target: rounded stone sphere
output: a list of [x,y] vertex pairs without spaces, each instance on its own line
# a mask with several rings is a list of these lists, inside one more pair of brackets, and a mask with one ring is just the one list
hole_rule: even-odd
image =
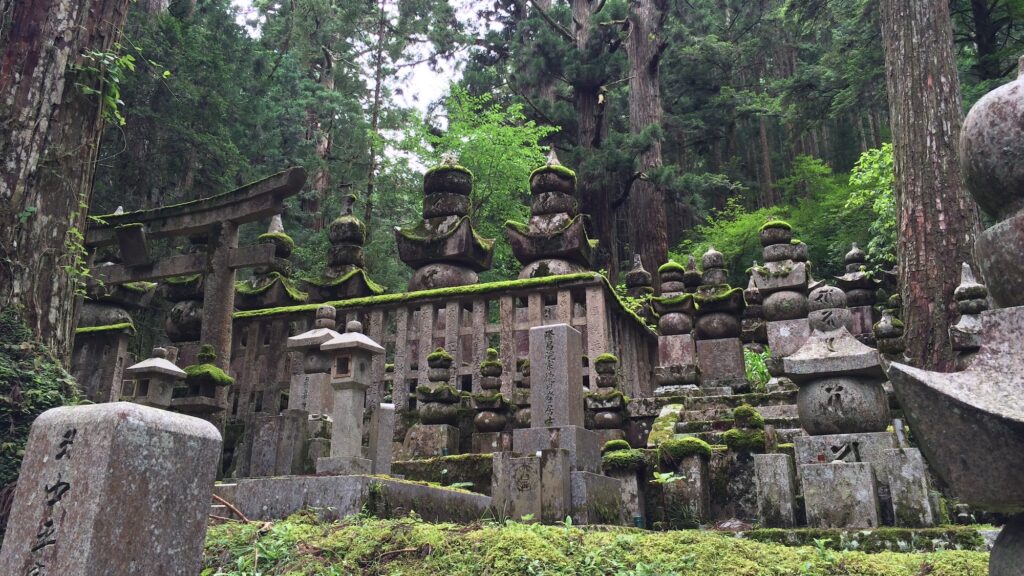
[[361,322],[355,320],[351,320],[346,325],[345,332],[349,333],[353,332],[362,333],[363,331],[363,326]]
[[837,330],[844,326],[848,330],[852,330],[852,314],[850,310],[834,308],[834,309],[815,310],[808,313],[808,321],[811,329],[823,332],[829,332]]
[[669,313],[661,316],[658,321],[658,327],[660,332],[665,335],[689,334],[693,329],[693,321],[691,317],[685,314],[679,313]]
[[477,432],[498,432],[504,430],[509,419],[506,415],[491,411],[481,411],[474,418],[474,424]]
[[702,269],[706,271],[706,270],[714,268],[724,268],[725,264],[724,255],[713,247],[710,247],[704,254],[701,259]]
[[444,192],[466,196],[471,195],[473,178],[472,174],[466,169],[453,166],[440,166],[426,172],[424,176],[424,194],[431,194]]
[[618,429],[622,427],[623,422],[623,418],[620,412],[606,411],[608,412],[598,412],[594,414],[594,427],[597,429]]
[[879,381],[848,377],[834,377],[821,379],[801,384],[798,392],[797,403],[801,426],[811,435],[880,432],[885,430],[889,423],[889,414],[888,403],[885,392]]
[[362,245],[365,241],[365,226],[357,217],[350,215],[345,215],[337,218],[331,222],[328,233],[331,243],[336,244],[340,243]]
[[476,284],[479,278],[476,272],[466,267],[445,263],[432,263],[417,269],[410,279],[409,286],[409,291],[416,291]]
[[695,338],[699,340],[709,340],[736,337],[740,337],[741,327],[741,321],[736,317],[730,314],[722,313],[711,313],[698,318],[696,324],[694,331]]
[[528,428],[531,424],[531,408],[528,406],[518,409],[513,415],[515,428]]
[[418,411],[422,423],[427,424],[453,424],[457,421],[459,404],[446,404],[438,402],[428,402],[420,405]]
[[793,233],[791,229],[783,227],[770,227],[759,230],[759,239],[762,246],[768,246],[778,244],[789,244],[793,237]]
[[808,312],[808,298],[801,293],[792,291],[782,291],[770,294],[765,300],[763,305],[764,317],[769,321],[798,319],[806,317]]
[[964,121],[959,142],[960,162],[965,182],[970,192],[982,209],[1002,220],[1024,207],[1024,146],[1020,146],[1024,139],[1024,79],[1019,78],[988,93],[973,106]]
[[840,289],[833,286],[825,285],[810,292],[808,299],[808,312],[837,308],[847,308],[846,294]]

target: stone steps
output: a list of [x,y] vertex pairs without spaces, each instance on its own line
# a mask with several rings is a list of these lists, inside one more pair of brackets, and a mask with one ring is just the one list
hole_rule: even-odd
[[[696,437],[712,445],[722,445],[726,444],[724,437],[725,431],[719,430],[714,430],[710,431],[682,433],[683,436]],[[796,437],[806,435],[802,428],[797,427],[795,428],[788,428],[776,429],[778,443],[783,444],[792,443]]]
[[[657,417],[662,407],[672,404],[683,406],[683,411],[696,411],[711,414],[730,410],[743,404],[749,404],[755,407],[760,411],[764,408],[781,405],[796,405],[797,390],[784,390],[767,393],[756,393],[708,396],[685,396],[634,398],[627,407],[628,414],[632,418]],[[718,418],[712,417],[694,418],[701,420],[713,420]]]
[[[733,407],[713,407],[701,409],[685,409],[681,411],[679,421],[684,422],[729,420],[732,416]],[[766,421],[773,419],[798,419],[797,408],[795,404],[778,404],[780,405],[754,406]]]
[[[691,421],[683,420],[676,424],[676,433],[695,433],[719,431],[725,431],[735,426],[733,419],[721,419],[719,420],[701,420]],[[778,429],[800,428],[799,418],[795,417],[764,417],[765,425],[773,426]]]

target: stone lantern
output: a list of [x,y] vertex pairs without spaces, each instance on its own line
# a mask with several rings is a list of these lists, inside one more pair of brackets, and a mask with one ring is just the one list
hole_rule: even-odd
[[134,378],[134,384],[121,399],[155,408],[166,409],[170,407],[172,395],[176,382],[185,378],[186,372],[167,359],[168,351],[164,348],[153,348],[152,357],[126,368],[127,373]]
[[356,321],[347,323],[346,332],[322,344],[320,349],[331,357],[330,373],[333,396],[333,421],[330,457],[317,459],[317,473],[350,474],[367,474],[371,473],[372,461],[362,457],[363,414],[366,391],[371,385],[371,363],[374,356],[385,352],[384,348],[362,333],[362,324]]
[[336,309],[332,306],[320,306],[316,311],[315,328],[287,339],[288,350],[302,353],[302,372],[292,375],[289,393],[289,408],[303,410],[312,415],[328,414],[330,410],[330,389],[331,355],[321,349],[321,345],[342,335],[333,329],[335,325]]

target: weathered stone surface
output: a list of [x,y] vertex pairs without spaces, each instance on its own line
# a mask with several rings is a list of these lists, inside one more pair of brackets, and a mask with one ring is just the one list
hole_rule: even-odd
[[600,437],[594,432],[581,427],[573,426],[517,429],[513,432],[513,445],[516,452],[524,454],[534,454],[543,450],[562,448],[568,451],[570,455],[570,466],[573,471],[584,471],[597,473],[601,471]]
[[390,474],[393,457],[396,412],[394,404],[382,403],[372,409],[369,428],[369,441],[367,454],[373,463],[372,470],[374,474]]
[[623,523],[623,509],[621,493],[621,486],[618,480],[607,476],[583,471],[575,471],[570,473],[572,498],[571,507],[571,516],[575,524],[606,524],[619,525]]
[[579,332],[565,323],[531,328],[529,335],[531,374],[530,394],[532,427],[568,426],[584,426],[584,409],[581,361],[582,357],[582,340]]
[[551,449],[540,451],[541,506],[542,510],[541,519],[544,523],[554,523],[563,522],[569,514],[572,501],[570,476],[571,470],[571,459],[569,451],[564,449]]
[[758,518],[760,525],[766,527],[791,528],[796,526],[796,509],[795,504],[796,484],[792,457],[787,454],[756,454],[752,457],[754,461],[758,506]]
[[373,463],[370,459],[348,456],[331,456],[317,459],[316,464],[316,473],[319,475],[331,474],[332,475],[367,475],[372,473]]
[[619,481],[621,489],[621,496],[623,504],[623,511],[626,521],[634,526],[643,528],[647,526],[646,517],[646,506],[645,493],[641,488],[637,470],[609,470],[606,475]]
[[146,574],[191,575],[198,574],[214,478],[221,453],[221,437],[217,430],[205,421],[131,403],[110,403],[84,406],[55,408],[40,415],[33,423],[0,558],[0,575],[51,574],[65,576],[106,576],[112,574]]
[[494,454],[492,466],[492,493],[494,510],[498,518],[506,518],[521,519],[525,516],[530,516],[536,521],[542,517],[541,478],[541,459],[535,456],[521,457],[513,457],[511,453],[503,452]]
[[737,389],[742,389],[747,387],[742,346],[742,342],[737,338],[725,338],[713,340],[697,340],[696,345],[701,387],[710,387],[727,386]]
[[472,452],[481,454],[512,451],[513,445],[513,436],[511,432],[482,432],[474,433],[472,437]]
[[459,431],[456,427],[445,424],[432,425],[416,424],[411,427],[404,438],[403,453],[412,458],[424,458],[445,455],[452,455],[458,453],[459,443]]
[[299,410],[287,410],[279,415],[258,414],[254,420],[252,437],[253,441],[250,459],[249,475],[255,477],[296,474],[304,472],[303,446],[307,433],[307,412]]
[[937,511],[932,508],[926,464],[919,450],[914,448],[903,448],[901,449],[885,450],[886,461],[883,470],[888,483],[895,516],[895,525],[902,527],[930,527],[937,524]]
[[768,344],[774,358],[783,358],[797,351],[804,343],[810,335],[810,327],[808,321],[804,318],[793,320],[771,321],[767,323],[767,332]]
[[786,290],[769,294],[765,299],[762,308],[763,314],[766,319],[772,321],[792,320],[804,318],[808,315],[808,304],[807,297],[801,292]]
[[867,378],[845,377],[827,377],[800,384],[797,402],[800,415],[801,426],[811,435],[820,435],[884,431],[890,422],[887,396],[879,380]]
[[786,375],[799,384],[814,378],[830,376],[852,376],[882,380],[885,375],[881,368],[880,361],[877,351],[861,343],[848,332],[844,326],[830,332],[814,331],[801,347],[795,352],[785,357],[783,363]]
[[658,342],[659,366],[679,366],[694,365],[696,362],[696,354],[693,336],[689,334],[676,334],[674,335],[663,335],[658,338]]
[[833,463],[807,465],[801,466],[802,486],[808,526],[816,528],[875,528],[880,525],[879,508],[873,465],[866,463]]
[[1003,528],[993,546],[989,560],[989,576],[1017,576],[1020,572],[1021,566],[1024,566],[1024,516],[1018,515],[1010,519]]
[[338,520],[367,510],[374,514],[397,516],[414,511],[427,521],[468,523],[478,520],[486,515],[491,505],[492,498],[481,494],[376,477],[335,475],[331,476],[297,476],[238,480],[236,484],[219,484],[213,492],[233,503],[249,519],[265,521],[283,519],[305,508],[313,508],[322,519],[330,521]]
[[478,274],[470,268],[456,264],[440,262],[425,264],[416,270],[410,280],[409,291],[416,291],[467,285],[478,283]]
[[818,436],[803,436],[795,438],[795,462],[799,473],[803,465],[830,463],[838,459],[849,463],[862,462],[882,466],[886,461],[886,451],[897,448],[895,435],[887,431],[877,433],[843,434]]
[[983,346],[967,370],[955,373],[933,373],[894,363],[888,371],[914,435],[933,470],[951,487],[962,501],[984,509],[1012,513],[1024,511],[1024,394],[1024,357],[1021,353],[1021,336],[1024,332],[1024,306],[985,312],[982,316],[984,325]]
[[708,521],[711,513],[710,476],[708,462],[704,457],[697,455],[684,458],[678,463],[676,472],[680,479],[662,484],[662,490],[666,519],[672,528],[693,528]]
[[807,287],[808,279],[806,263],[801,262],[784,261],[780,262],[768,262],[761,268],[753,268],[752,276],[759,291],[766,295],[775,292],[786,290],[801,292]]

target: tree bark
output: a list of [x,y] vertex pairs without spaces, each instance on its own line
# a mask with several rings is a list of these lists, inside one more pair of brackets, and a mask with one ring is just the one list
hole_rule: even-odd
[[[640,134],[652,126],[661,126],[663,113],[660,91],[660,58],[665,46],[663,31],[666,14],[666,0],[634,0],[630,5],[629,21],[630,31],[627,43],[627,51],[630,64],[629,99],[630,131],[634,134]],[[667,227],[664,190],[649,179],[638,179],[633,182],[629,198],[631,243],[635,253],[640,255],[646,270],[655,270],[667,260]],[[636,163],[637,172],[646,173],[662,167],[662,144],[660,136],[652,136],[648,144],[640,153]]]
[[81,263],[79,233],[84,226],[103,121],[101,101],[97,95],[87,95],[75,84],[103,92],[102,76],[79,70],[94,65],[85,55],[88,50],[107,52],[118,41],[128,8],[128,0],[20,0],[13,5],[12,25],[0,47],[0,123],[6,136],[0,144],[0,309],[15,308],[40,342],[47,344],[62,361],[68,361],[74,328],[76,287],[80,277],[72,270]]
[[964,187],[958,162],[957,147],[961,125],[960,90],[953,51],[952,25],[946,0],[881,0],[881,15],[889,105],[894,147],[894,188],[898,209],[898,241],[897,248],[907,355],[911,363],[922,368],[945,371],[954,369],[954,356],[949,343],[948,326],[958,316],[953,293],[959,281],[961,262],[972,262],[971,249],[980,226],[977,206]]

